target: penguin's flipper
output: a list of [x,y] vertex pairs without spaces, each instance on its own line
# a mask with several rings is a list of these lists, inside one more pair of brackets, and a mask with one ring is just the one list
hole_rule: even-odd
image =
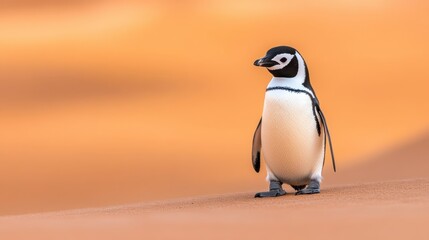
[[317,103],[316,108],[317,110],[324,127],[325,134],[325,138],[328,137],[329,144],[331,156],[334,172],[336,172],[336,167],[334,155],[332,143],[329,131],[326,120],[322,111],[319,105]]
[[262,118],[261,118],[254,133],[252,147],[252,161],[253,167],[256,172],[259,172],[260,168],[260,161],[261,143],[261,124]]

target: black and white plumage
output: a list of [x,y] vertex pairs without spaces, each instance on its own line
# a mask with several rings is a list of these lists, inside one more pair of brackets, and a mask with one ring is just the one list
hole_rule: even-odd
[[252,151],[252,161],[255,171],[259,173],[260,167],[261,151],[267,165],[267,180],[271,183],[269,192],[256,193],[255,197],[268,197],[282,195],[286,193],[280,186],[284,183],[289,184],[297,190],[297,194],[320,193],[320,183],[322,179],[322,170],[325,158],[326,142],[328,138],[334,170],[336,170],[331,140],[327,124],[318,100],[310,83],[309,74],[305,61],[298,51],[291,47],[281,46],[270,49],[264,57],[255,61],[254,66],[266,67],[273,77],[267,87],[262,117],[254,133]]

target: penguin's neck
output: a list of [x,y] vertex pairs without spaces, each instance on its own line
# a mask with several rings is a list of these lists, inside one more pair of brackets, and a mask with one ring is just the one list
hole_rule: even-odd
[[307,88],[303,83],[305,82],[305,77],[304,79],[296,78],[285,78],[273,77],[267,87],[267,90],[271,88],[284,88],[304,91],[308,93],[314,98],[316,97],[312,89]]
[[267,88],[278,87],[286,87],[298,89],[302,89],[304,87],[303,84],[305,80],[305,78],[301,78],[295,77],[291,78],[279,77],[273,77],[269,83],[267,87]]

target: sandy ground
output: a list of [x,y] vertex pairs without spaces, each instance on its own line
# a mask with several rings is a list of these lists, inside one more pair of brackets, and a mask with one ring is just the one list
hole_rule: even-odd
[[[255,199],[252,192],[196,197],[101,208],[83,209],[45,213],[7,216],[0,217],[0,239],[258,239],[276,236],[292,239],[307,239],[311,237],[322,239],[425,239],[429,233],[427,226],[429,218],[429,179],[427,175],[427,153],[429,138],[423,137],[405,145],[371,158],[365,163],[345,169],[335,175],[327,174],[327,180],[322,187],[322,193],[317,195],[296,196],[291,192],[283,197],[267,199]],[[262,190],[255,187],[255,191]]]
[[292,194],[272,199],[253,199],[253,193],[244,193],[148,203],[110,208],[91,209],[52,213],[4,217],[0,218],[0,236],[4,239],[258,239],[276,236],[291,239],[307,239],[311,237],[321,239],[425,239],[429,233],[427,226],[429,211],[429,178],[424,179],[404,180],[332,187],[325,188],[322,194],[309,196],[296,196]]

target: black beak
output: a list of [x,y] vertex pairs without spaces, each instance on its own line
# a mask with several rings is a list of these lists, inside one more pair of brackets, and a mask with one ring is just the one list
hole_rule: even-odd
[[263,57],[265,58],[257,59],[254,63],[255,66],[266,67],[271,67],[277,64],[278,63],[269,59],[271,58]]

